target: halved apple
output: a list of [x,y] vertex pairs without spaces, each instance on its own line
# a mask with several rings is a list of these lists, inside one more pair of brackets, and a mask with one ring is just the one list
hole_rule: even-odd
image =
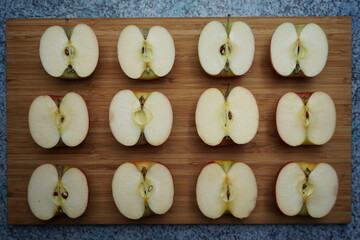
[[81,216],[85,211],[87,207],[89,194],[87,178],[83,171],[77,168],[66,166],[47,164],[43,164],[35,169],[30,179],[28,187],[28,203],[33,214],[38,218],[42,220],[48,220],[57,215],[64,213],[71,218],[76,218]]
[[207,24],[201,32],[198,44],[198,52],[200,63],[205,72],[210,75],[223,77],[230,76],[237,76],[245,74],[250,68],[253,61],[255,50],[255,40],[251,28],[244,22],[240,21],[230,22],[228,16],[228,20],[225,24],[218,21],[212,21]]
[[309,145],[322,145],[329,141],[335,132],[336,122],[336,111],[334,103],[330,96],[323,92],[298,93],[288,92],[281,97],[278,103],[276,113],[276,123],[278,132],[282,140],[290,146]]
[[255,207],[257,196],[257,185],[255,177],[250,167],[244,163],[231,161],[214,161],[205,165],[198,177],[196,188],[196,193],[197,203],[201,211],[206,217],[214,219],[221,217],[224,213],[229,212],[237,218],[247,218]]
[[276,182],[276,201],[279,208],[284,214],[289,216],[302,215],[309,215],[315,218],[321,218],[327,215],[331,210],[336,202],[338,190],[338,178],[336,172],[332,166],[326,163],[293,162],[289,162],[283,166],[279,172]]
[[39,51],[41,62],[46,72],[50,75],[54,77],[69,79],[85,78],[91,75],[96,68],[99,56],[99,48],[96,36],[93,30],[87,24],[79,24],[72,28],[66,26],[65,28],[58,26],[53,26],[46,29],[41,38]]
[[165,76],[169,73],[173,66],[175,58],[175,47],[173,39],[170,33],[164,27],[158,26],[154,26],[147,30],[141,29],[134,25],[129,25],[123,29],[119,37],[117,48],[119,62],[122,69],[127,76],[133,79],[143,79],[145,80],[154,79]]
[[174,188],[172,176],[170,172],[163,164],[154,162],[127,162],[119,166],[114,175],[112,182],[112,192],[115,203],[120,212],[126,217],[130,219],[137,219],[154,214],[165,214],[171,207],[173,202]]
[[74,147],[80,144],[84,140],[87,135],[89,127],[89,118],[87,106],[83,98],[77,93],[69,92],[64,97],[60,96],[54,96],[42,95],[35,98],[30,107],[29,111],[28,120],[30,132],[33,139],[38,145],[44,148],[51,148],[55,146],[64,144],[67,146]]
[[163,94],[159,92],[133,92],[130,90],[121,90],[113,98],[109,110],[109,117],[110,127],[113,134],[117,141],[126,146],[140,145],[148,143],[154,146],[162,145],[167,139],[171,133],[173,118],[173,114],[171,105],[167,97]]
[[327,61],[328,53],[328,43],[326,35],[322,28],[318,25],[313,23],[297,25],[287,22],[278,26],[273,35],[271,41],[271,60],[273,67],[278,74],[282,76],[302,76],[313,77],[319,74],[323,69]]
[[255,97],[253,95],[249,90],[243,87],[237,86],[230,90],[229,87],[225,92],[215,88],[207,89],[200,97],[197,104],[195,120],[198,134],[203,141],[207,144],[213,146],[225,144],[228,142],[233,142],[237,144],[245,144],[252,140],[256,134],[259,123],[259,112]]

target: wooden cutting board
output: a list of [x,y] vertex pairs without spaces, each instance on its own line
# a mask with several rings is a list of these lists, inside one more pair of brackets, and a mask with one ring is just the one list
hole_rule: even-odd
[[[8,179],[8,220],[10,224],[203,224],[304,223],[347,223],[351,221],[351,36],[351,17],[309,17],[305,18],[233,18],[247,22],[253,30],[256,44],[255,58],[251,70],[242,77],[228,78],[213,78],[204,73],[198,61],[197,46],[200,30],[211,20],[227,21],[225,18],[100,19],[70,19],[69,24],[87,23],[95,30],[100,46],[100,56],[97,68],[92,76],[83,80],[65,80],[53,78],[46,74],[41,64],[38,51],[40,38],[46,28],[53,25],[64,25],[64,19],[8,19],[7,24],[7,153]],[[229,83],[249,88],[255,96],[259,105],[260,123],[256,137],[249,144],[214,147],[206,146],[197,135],[194,119],[197,100],[204,90],[211,87],[224,88]],[[146,146],[124,147],[117,142],[110,131],[108,119],[108,108],[113,96],[121,89],[152,91],[161,91],[168,97],[173,107],[174,119],[171,135],[165,144],[159,147]],[[274,185],[279,168],[288,161],[309,161],[330,163],[336,170],[339,178],[339,192],[337,201],[331,213],[320,220],[307,217],[287,217],[278,210],[274,201]],[[248,218],[240,220],[228,215],[214,221],[202,215],[196,204],[195,189],[197,177],[204,164],[213,160],[233,160],[245,162],[252,168],[256,176],[258,187],[257,206]],[[164,215],[148,217],[137,221],[129,220],[122,216],[114,204],[111,191],[112,177],[117,167],[125,161],[162,161],[172,171],[175,187],[174,203],[170,211]],[[88,207],[84,215],[76,220],[63,216],[54,218],[49,221],[40,221],[33,216],[27,202],[27,187],[31,174],[36,167],[45,163],[74,165],[84,170],[88,176],[90,192]],[[322,146],[311,146],[291,147],[282,142],[277,133],[275,123],[276,104],[280,96],[289,91],[324,91],[331,95],[337,108],[337,124],[335,133],[331,141]],[[28,129],[28,109],[33,99],[40,94],[63,95],[71,91],[81,94],[87,103],[90,116],[90,131],[85,141],[76,148],[63,147],[46,150],[34,144]],[[271,36],[277,26],[287,20],[296,24],[315,22],[325,30],[329,43],[329,54],[326,67],[321,74],[313,78],[282,78],[275,74],[270,63],[269,49]],[[120,31],[129,24],[135,24],[143,28],[159,25],[166,27],[174,38],[176,49],[176,59],[172,71],[164,78],[152,81],[132,80],[125,76],[120,67],[117,58],[117,43]]]

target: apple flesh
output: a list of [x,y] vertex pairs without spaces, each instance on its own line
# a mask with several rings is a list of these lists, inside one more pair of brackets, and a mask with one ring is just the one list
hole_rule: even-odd
[[332,166],[326,163],[293,162],[289,162],[282,167],[278,175],[276,182],[276,201],[279,208],[284,214],[289,216],[302,215],[308,215],[315,218],[321,218],[327,215],[331,210],[336,202],[338,190],[338,178],[336,172]]
[[112,182],[112,192],[115,203],[121,214],[130,219],[137,219],[154,214],[165,214],[171,207],[173,202],[174,190],[173,181],[171,173],[163,164],[154,162],[127,162],[118,167],[114,175]]
[[244,75],[250,68],[253,61],[255,50],[255,40],[251,28],[244,22],[240,21],[230,22],[228,17],[227,23],[222,23],[218,21],[212,21],[207,24],[201,32],[198,44],[198,54],[201,65],[205,72],[212,76],[225,77]]
[[119,62],[122,69],[127,76],[133,79],[139,79],[148,80],[163,77],[169,73],[173,66],[175,58],[175,47],[173,39],[170,33],[164,27],[158,26],[154,26],[147,30],[141,29],[134,25],[129,25],[123,29],[119,37],[117,48]]
[[196,193],[197,203],[201,211],[206,217],[214,219],[221,217],[224,213],[228,212],[237,218],[247,218],[255,207],[257,196],[257,184],[253,172],[249,166],[241,162],[225,161],[215,161],[207,164],[202,170],[198,177],[196,188]]
[[41,38],[39,51],[41,62],[46,72],[51,76],[60,78],[71,79],[85,78],[91,75],[96,68],[99,56],[99,48],[96,36],[93,30],[87,24],[79,24],[72,28],[68,27],[52,26],[46,29]]
[[154,146],[162,145],[167,139],[171,133],[173,118],[173,114],[171,105],[167,97],[163,94],[159,92],[133,92],[130,90],[120,90],[113,98],[109,110],[109,117],[110,127],[113,134],[117,141],[126,146],[140,145],[148,143]]
[[271,41],[271,60],[273,67],[278,74],[282,76],[300,76],[313,77],[319,74],[323,69],[327,61],[328,53],[328,43],[326,35],[322,28],[318,25],[313,23],[299,25],[295,25],[292,23],[287,22],[278,26],[273,35]]
[[230,90],[229,87],[225,92],[215,88],[207,89],[200,97],[197,104],[195,117],[197,132],[201,139],[207,144],[211,146],[221,145],[231,141],[237,144],[245,144],[252,140],[256,134],[259,122],[259,112],[255,97],[253,95],[249,90],[243,87],[238,86]]
[[36,97],[30,106],[28,120],[30,132],[33,139],[38,145],[44,148],[50,148],[63,144],[67,146],[74,147],[80,144],[85,138],[88,132],[89,126],[89,117],[86,104],[83,98],[77,93],[71,92],[62,97],[44,95]]
[[329,141],[335,132],[336,122],[336,111],[334,103],[330,96],[324,92],[300,93],[288,92],[281,97],[278,103],[276,113],[276,123],[278,132],[282,140],[290,146],[309,145],[322,145]]
[[28,187],[28,203],[33,214],[38,218],[42,220],[48,220],[55,216],[64,213],[71,218],[78,218],[85,212],[88,202],[88,194],[89,194],[87,178],[83,171],[77,168],[66,166],[47,164],[43,164],[35,169],[30,179]]

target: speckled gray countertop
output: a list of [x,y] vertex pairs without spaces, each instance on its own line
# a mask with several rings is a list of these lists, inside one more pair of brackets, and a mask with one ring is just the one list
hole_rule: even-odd
[[[360,74],[360,2],[356,0],[348,1],[302,0],[263,1],[259,0],[249,1],[234,1],[226,0],[204,1],[187,0],[183,1],[163,0],[136,1],[114,0],[54,1],[34,0],[8,1],[0,0],[0,7],[0,131],[0,239],[107,239],[199,239],[331,239],[360,239],[359,215],[360,211],[360,168],[359,164],[360,148],[360,88],[359,78]],[[6,55],[5,47],[6,43],[5,38],[6,18],[46,18],[123,17],[209,17],[224,16],[228,14],[235,16],[250,16],[254,17],[267,16],[351,16],[353,25],[352,60],[352,220],[351,224],[341,225],[330,224],[326,225],[162,225],[152,226],[144,225],[80,226],[13,226],[7,224],[7,179],[6,156]]]

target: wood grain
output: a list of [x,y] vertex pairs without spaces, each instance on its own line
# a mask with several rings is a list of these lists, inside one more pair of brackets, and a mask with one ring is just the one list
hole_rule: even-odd
[[[301,223],[347,223],[351,221],[351,17],[309,17],[307,18],[233,18],[247,22],[252,28],[256,43],[256,50],[253,64],[249,72],[241,77],[217,79],[206,75],[199,64],[197,52],[197,43],[201,29],[214,18],[115,19],[70,19],[69,24],[87,23],[95,30],[100,46],[100,56],[97,68],[92,76],[83,80],[63,80],[50,77],[43,69],[38,54],[40,37],[46,28],[53,25],[64,25],[64,19],[11,19],[7,21],[7,153],[8,179],[8,220],[10,224],[203,224]],[[249,88],[257,98],[260,114],[260,123],[257,135],[249,144],[218,147],[206,146],[197,135],[194,119],[197,100],[204,90],[211,87],[224,88],[229,81],[234,86],[239,85]],[[173,129],[167,142],[159,147],[145,146],[125,147],[119,144],[111,134],[108,119],[108,108],[113,96],[121,89],[161,91],[168,97],[173,107],[174,115]],[[330,163],[336,170],[339,178],[339,192],[337,202],[330,214],[320,220],[304,217],[287,217],[279,212],[274,201],[274,186],[277,173],[280,167],[288,161],[309,161]],[[247,219],[240,220],[228,215],[216,220],[208,219],[202,215],[197,206],[195,196],[195,187],[198,174],[204,164],[213,160],[232,160],[241,161],[250,165],[256,176],[258,187],[258,196],[256,208]],[[172,172],[175,185],[175,196],[173,206],[169,212],[161,216],[154,216],[135,221],[124,218],[117,209],[112,199],[111,184],[113,174],[118,166],[125,161],[139,161],[160,161],[166,164]],[[88,176],[90,191],[89,205],[84,215],[76,220],[61,216],[45,222],[36,219],[30,211],[27,201],[27,187],[32,171],[43,163],[70,164],[83,169]],[[333,138],[325,146],[313,146],[289,147],[280,140],[275,127],[275,114],[276,104],[280,96],[289,91],[324,91],[331,95],[335,103],[337,111],[337,127]],[[74,91],[82,95],[87,103],[91,120],[89,133],[85,141],[76,148],[61,147],[48,150],[42,149],[33,142],[28,129],[27,117],[30,104],[35,97],[42,94],[63,95],[70,91]],[[325,30],[329,43],[329,55],[327,65],[321,74],[313,78],[282,78],[275,74],[269,61],[269,47],[271,36],[276,27],[286,21],[297,23],[317,23]],[[135,24],[143,28],[148,28],[154,25],[161,25],[167,28],[174,38],[176,49],[175,65],[169,75],[161,79],[152,81],[138,81],[127,78],[120,68],[117,58],[117,42],[120,31],[128,24]],[[224,17],[215,19],[225,21]]]

